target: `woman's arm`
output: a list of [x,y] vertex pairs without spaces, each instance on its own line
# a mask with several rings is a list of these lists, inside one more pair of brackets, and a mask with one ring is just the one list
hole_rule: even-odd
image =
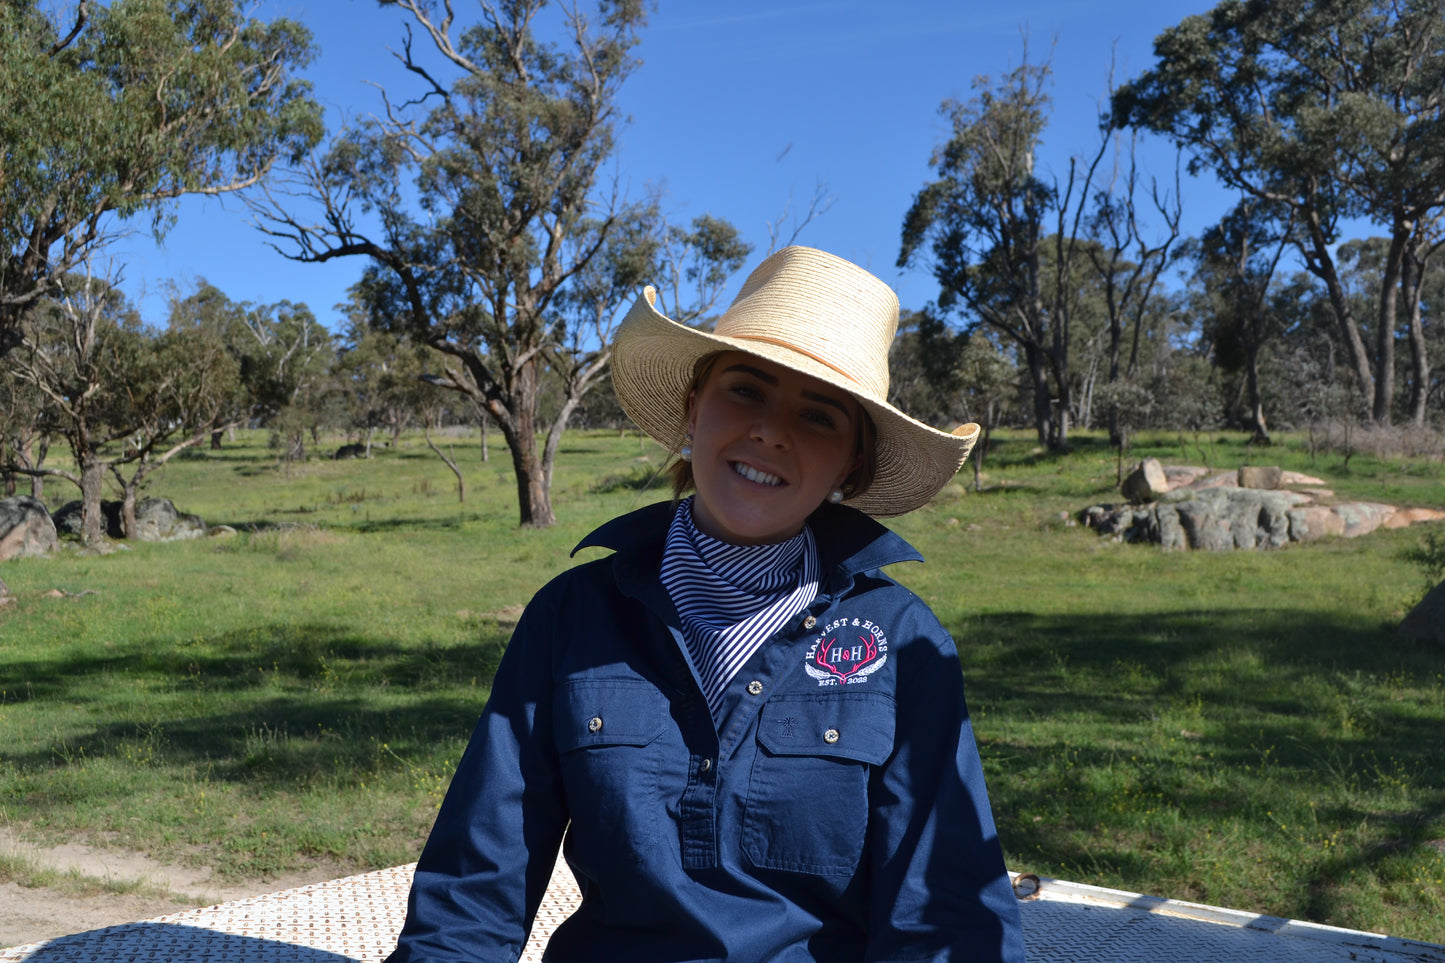
[[552,628],[557,605],[544,599],[546,588],[531,602],[519,623],[496,674],[489,699],[453,779],[418,864],[409,899],[407,919],[389,963],[462,960],[514,962],[520,954],[551,875],[567,818],[552,734]]
[[915,634],[908,645],[897,647],[898,665],[895,753],[885,765],[874,771],[870,783],[870,841],[872,884],[868,961],[968,961],[972,963],[1024,963],[1024,948],[1019,914],[992,817],[964,695],[963,679],[953,641],[920,602]]

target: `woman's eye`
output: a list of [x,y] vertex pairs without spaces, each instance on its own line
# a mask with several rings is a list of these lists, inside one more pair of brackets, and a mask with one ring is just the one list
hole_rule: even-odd
[[750,384],[735,384],[728,390],[736,396],[750,400],[759,400],[762,396],[762,392]]
[[820,411],[809,411],[804,414],[804,418],[816,426],[830,430],[836,428],[836,421],[832,415],[827,412],[819,410]]

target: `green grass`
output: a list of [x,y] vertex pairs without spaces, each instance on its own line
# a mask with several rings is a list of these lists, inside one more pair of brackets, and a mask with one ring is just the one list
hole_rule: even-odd
[[[663,496],[643,489],[661,454],[633,436],[571,433],[559,455],[554,494],[559,524],[549,531],[518,530],[510,462],[499,445],[484,466],[472,440],[456,449],[468,473],[468,502],[458,504],[450,472],[415,438],[371,460],[278,466],[259,435],[169,465],[151,489],[240,535],[6,564],[3,576],[18,600],[0,612],[0,822],[37,840],[82,836],[254,880],[319,863],[353,872],[414,859],[480,707],[517,610],[546,579],[573,563],[566,553],[597,523]],[[1420,528],[1255,553],[1189,554],[1110,542],[1067,523],[1085,505],[1114,499],[1115,455],[1100,438],[1080,436],[1071,455],[1041,453],[1026,434],[1005,433],[986,465],[985,491],[973,493],[968,471],[930,506],[891,523],[930,559],[892,572],[931,603],[958,640],[996,816],[1012,869],[1445,943],[1445,756],[1438,749],[1445,713],[1445,653],[1396,641],[1391,630],[1424,590]],[[1275,464],[1321,476],[1343,498],[1445,507],[1445,470],[1438,462],[1309,456],[1291,440],[1261,452],[1228,437],[1139,439],[1130,455],[1231,469],[1242,463]],[[0,879],[25,875],[0,864]]]

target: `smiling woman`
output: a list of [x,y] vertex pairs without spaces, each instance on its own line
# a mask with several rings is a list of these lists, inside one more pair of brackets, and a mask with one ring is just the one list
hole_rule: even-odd
[[676,501],[633,512],[602,527],[581,543],[615,552],[554,579],[530,603],[498,669],[494,689],[417,866],[406,923],[392,960],[513,960],[535,918],[559,845],[581,886],[582,904],[548,942],[548,960],[961,960],[1016,963],[1024,958],[1019,916],[991,815],[953,642],[924,603],[881,572],[885,565],[921,558],[906,542],[868,517],[902,514],[927,502],[954,476],[979,432],[976,424],[941,433],[888,405],[888,350],[898,323],[898,299],[885,284],[848,261],[811,249],[789,246],[758,265],[711,334],[679,325],[658,313],[649,287],[618,330],[613,375],[617,396],[633,420],[678,456]]
[[688,396],[690,455],[691,478],[698,491],[692,510],[699,529],[711,537],[739,545],[779,542],[798,534],[805,520],[827,497],[841,502],[847,480],[865,460],[858,441],[866,416],[847,393],[773,363],[731,351],[715,360],[716,377],[702,378]]

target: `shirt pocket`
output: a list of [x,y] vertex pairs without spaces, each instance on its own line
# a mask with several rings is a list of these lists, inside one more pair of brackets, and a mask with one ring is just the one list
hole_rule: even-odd
[[554,709],[554,735],[571,822],[568,847],[577,847],[580,855],[601,859],[624,855],[636,862],[657,837],[660,805],[658,788],[662,749],[657,744],[671,718],[667,697],[651,683],[638,679],[568,679],[556,688]]
[[836,692],[816,695],[780,696],[765,704],[759,716],[758,747],[750,777],[743,821],[743,852],[756,867],[828,876],[853,875],[863,851],[869,814],[868,784],[870,768],[883,764],[894,750],[895,704],[891,694]]

